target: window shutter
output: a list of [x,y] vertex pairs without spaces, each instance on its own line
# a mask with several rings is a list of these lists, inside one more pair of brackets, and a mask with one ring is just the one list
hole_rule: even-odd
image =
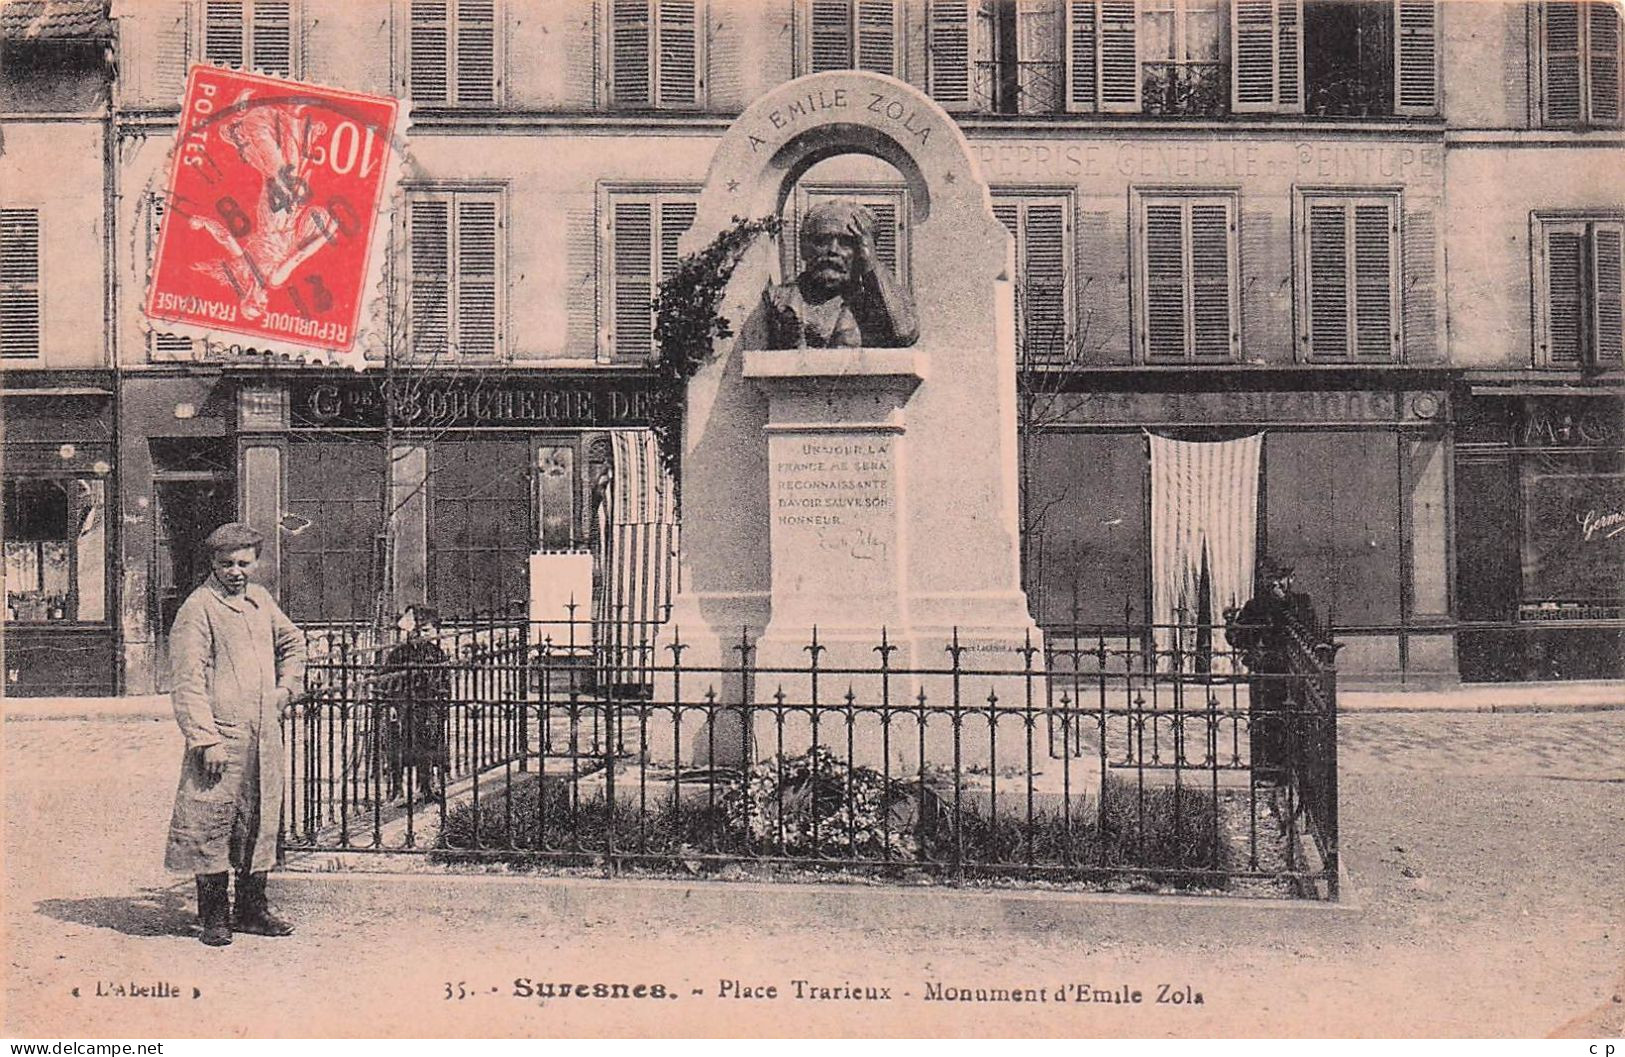
[[1235,353],[1237,336],[1234,318],[1233,277],[1231,273],[1235,228],[1229,206],[1217,203],[1193,203],[1191,207],[1192,345],[1195,357],[1228,359]]
[[658,66],[660,102],[669,105],[693,105],[698,101],[697,16],[695,0],[659,0]]
[[1137,14],[1135,0],[1099,0],[1099,79],[1100,109],[1109,112],[1138,112],[1141,108],[1141,84],[1137,37]]
[[1625,341],[1622,337],[1622,270],[1622,254],[1625,250],[1625,227],[1618,223],[1596,223],[1592,240],[1594,289],[1593,320],[1594,347],[1593,364],[1599,367],[1619,367],[1625,360]]
[[1066,94],[1067,110],[1075,112],[1091,112],[1099,109],[1099,26],[1096,0],[1067,0],[1066,51]]
[[892,75],[896,74],[896,0],[857,0],[857,68],[863,71]]
[[896,203],[890,200],[870,200],[862,202],[871,211],[875,220],[874,236],[875,242],[875,256],[902,281],[906,281],[904,269],[899,266],[898,212]]
[[427,103],[444,103],[449,101],[449,59],[450,35],[447,4],[444,0],[413,0],[411,10],[409,75],[411,96],[415,101]]
[[409,237],[411,270],[410,311],[413,353],[423,359],[435,358],[445,354],[450,334],[450,202],[444,197],[428,198],[412,199],[409,215]]
[[1276,24],[1277,106],[1285,112],[1301,112],[1304,106],[1303,68],[1304,64],[1303,15],[1303,0],[1276,0],[1275,7]]
[[291,0],[255,0],[252,10],[252,27],[251,42],[254,68],[259,71],[286,77],[293,77],[293,16]]
[[807,72],[852,69],[853,63],[852,0],[810,0]]
[[[183,336],[153,331],[151,338],[151,349],[154,359],[170,360],[191,358],[193,348],[191,339]],[[160,193],[149,194],[147,260],[149,271],[155,261],[161,233],[163,219],[166,211],[164,194]]]
[[652,352],[652,323],[653,277],[651,273],[653,246],[653,207],[648,201],[617,201],[612,208],[612,341],[615,354],[621,356],[646,356]]
[[697,212],[697,202],[684,200],[669,200],[661,202],[660,213],[660,257],[659,278],[663,281],[673,273],[680,258],[679,245],[683,236],[693,225]]
[[233,68],[242,68],[245,59],[244,38],[244,10],[242,0],[206,0],[204,16],[204,30],[203,53],[206,62]]
[[489,198],[459,197],[457,201],[457,223],[456,328],[459,353],[465,356],[494,356],[498,348],[497,302],[498,232],[497,202]]
[[1544,118],[1548,124],[1575,123],[1581,119],[1580,10],[1578,2],[1548,2],[1543,10],[1544,50]]
[[0,356],[8,358],[30,358],[39,356],[41,347],[40,264],[39,212],[35,209],[0,209]]
[[1613,0],[1593,0],[1587,4],[1588,28],[1589,120],[1595,123],[1617,123],[1620,119],[1620,20],[1617,6]]
[[1186,350],[1186,285],[1184,223],[1184,207],[1178,203],[1148,203],[1144,208],[1143,244],[1145,257],[1146,307],[1143,345],[1147,359],[1183,358]]
[[[176,98],[180,96],[192,55],[191,22],[191,5],[184,2],[172,2],[159,9],[164,13],[153,16],[156,37],[153,68],[155,84],[141,93],[149,98],[155,95]],[[127,71],[120,69],[119,76],[124,77]]]
[[950,111],[970,109],[971,59],[970,39],[971,25],[970,5],[975,2],[980,8],[981,0],[933,0],[929,9],[928,91],[933,99]]
[[1014,274],[1010,277],[1014,285],[1017,336],[1017,348],[1025,359],[1027,350],[1025,339],[1025,304],[1024,265],[1023,261],[1024,241],[1021,236],[1020,223],[1021,209],[1019,203],[1012,201],[999,201],[996,197],[993,204],[993,213],[1009,232],[1014,242]]
[[1437,10],[1436,0],[1396,0],[1396,30],[1397,34],[1395,72],[1396,92],[1395,114],[1426,115],[1436,113],[1438,102]]
[[1584,301],[1582,293],[1585,249],[1584,227],[1579,224],[1551,224],[1546,226],[1546,271],[1545,280],[1547,304],[1546,362],[1557,365],[1572,365],[1582,362]]
[[650,29],[648,0],[613,0],[611,55],[611,90],[614,102],[622,105],[651,103]]
[[1063,205],[1052,203],[1032,203],[1025,206],[1025,229],[1022,250],[1020,283],[1023,291],[1023,336],[1029,357],[1056,360],[1065,360],[1068,343],[1065,285],[1065,211]]
[[1307,338],[1310,354],[1317,358],[1337,359],[1348,356],[1349,306],[1348,275],[1348,244],[1346,211],[1342,204],[1316,203],[1308,207],[1308,252],[1307,259],[1308,319]]
[[1302,0],[1235,0],[1232,12],[1232,108],[1237,112],[1294,112],[1303,110],[1302,69],[1303,63]]
[[456,102],[467,105],[492,105],[496,100],[496,12],[493,0],[459,0],[457,7],[456,48]]
[[1394,303],[1395,277],[1394,258],[1396,223],[1391,206],[1384,202],[1355,205],[1353,209],[1354,332],[1354,350],[1357,357],[1364,359],[1392,359],[1397,347],[1397,323]]

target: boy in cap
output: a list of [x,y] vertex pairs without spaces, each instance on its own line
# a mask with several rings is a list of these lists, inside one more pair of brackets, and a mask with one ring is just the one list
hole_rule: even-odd
[[[250,581],[265,539],[254,528],[235,522],[220,526],[204,541],[210,552],[210,574],[181,607],[171,633],[172,698],[175,714],[186,744],[165,857],[166,869],[195,874],[202,943],[218,947],[231,943],[232,930],[270,936],[290,935],[294,927],[270,912],[266,896],[267,873],[276,861],[276,829],[281,805],[283,750],[279,711],[302,689],[305,654],[303,635],[263,587]],[[231,871],[237,873],[235,915],[231,911],[227,885]]]

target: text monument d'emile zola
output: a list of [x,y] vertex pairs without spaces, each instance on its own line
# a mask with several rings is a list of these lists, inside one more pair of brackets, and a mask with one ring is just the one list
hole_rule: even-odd
[[[1045,706],[1043,680],[986,674],[1024,671],[1024,648],[1043,646],[1020,583],[1013,249],[959,128],[934,101],[894,77],[845,71],[804,76],[759,99],[729,128],[715,153],[683,252],[696,252],[740,219],[778,215],[803,174],[822,160],[853,152],[879,158],[901,174],[912,228],[912,292],[875,258],[868,210],[842,200],[811,209],[801,223],[802,273],[780,283],[778,249],[769,238],[752,243],[734,272],[719,311],[734,327],[688,385],[682,461],[683,568],[671,618],[662,630],[659,663],[670,663],[669,643],[681,639],[683,667],[738,669],[740,636],[754,641],[752,687],[717,680],[718,700],[794,706],[810,704],[809,643],[816,626],[821,670],[857,669],[861,674],[831,674],[820,682],[819,704],[840,707],[850,689],[859,708],[881,702],[878,646],[885,634],[892,669],[948,670],[957,632],[963,707],[987,710],[990,691],[1012,715],[999,725],[1000,755],[1025,753],[1022,709]],[[707,737],[719,762],[805,750],[811,734],[805,711],[776,722],[773,708],[755,708],[746,727],[721,717]],[[891,676],[885,698],[894,706],[914,706],[922,689],[934,707],[949,705],[953,692],[948,675]],[[951,761],[953,724],[942,714],[927,723],[927,758]],[[858,718],[856,757],[878,763],[881,739],[878,713]],[[889,739],[895,764],[907,745],[919,764],[915,720],[894,714]],[[985,720],[964,723],[966,759],[987,759]]]

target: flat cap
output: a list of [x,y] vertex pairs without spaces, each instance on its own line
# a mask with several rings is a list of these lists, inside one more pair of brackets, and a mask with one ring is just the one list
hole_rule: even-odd
[[265,540],[263,534],[248,525],[238,522],[229,522],[218,527],[206,537],[205,544],[213,555],[251,547],[257,554],[261,549]]

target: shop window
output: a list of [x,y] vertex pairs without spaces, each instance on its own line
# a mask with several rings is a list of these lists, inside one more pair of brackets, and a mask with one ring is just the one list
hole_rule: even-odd
[[332,441],[297,441],[287,448],[287,512],[309,524],[283,536],[282,571],[284,604],[295,621],[343,621],[370,620],[374,614],[377,564],[374,541],[380,538],[386,477],[386,453],[380,441],[359,439]]
[[235,69],[244,69],[286,77],[298,75],[298,5],[292,0],[205,0],[203,11],[202,57],[205,62]]
[[106,620],[106,538],[105,482],[97,478],[15,478],[4,481],[4,552],[8,622],[100,622]]
[[1547,126],[1614,125],[1620,123],[1622,39],[1619,5],[1611,0],[1594,0],[1590,2],[1550,2],[1541,6],[1542,118]]
[[1229,361],[1239,353],[1237,273],[1237,204],[1234,194],[1136,194],[1137,318],[1140,354],[1145,362]]
[[610,25],[608,90],[611,104],[618,107],[695,107],[703,104],[704,68],[703,0],[610,0]]
[[450,618],[466,618],[476,614],[505,613],[528,598],[528,561],[532,546],[530,521],[531,495],[531,446],[524,442],[460,440],[434,444],[428,488],[430,497],[429,550],[432,601]]
[[903,49],[899,38],[901,24],[897,0],[799,0],[797,5],[798,65],[802,74],[838,70],[857,70],[900,76]]
[[492,107],[500,101],[500,21],[496,0],[411,0],[407,43],[407,91],[417,104]]
[[505,242],[502,192],[486,190],[417,189],[409,194],[408,233],[410,273],[409,318],[413,356],[426,361],[496,357],[503,347],[504,287],[501,278]]
[[1384,193],[1345,195],[1307,193],[1298,199],[1299,340],[1306,359],[1338,361],[1393,361],[1400,350],[1398,195]]
[[995,194],[993,211],[1015,239],[1017,324],[1018,347],[1024,364],[1075,361],[1072,278],[1072,201],[1070,196]]
[[8,359],[30,359],[39,357],[41,347],[40,214],[38,209],[0,208],[0,357]]
[[677,266],[679,241],[693,224],[697,207],[696,189],[609,189],[603,214],[606,219],[605,258],[599,274],[606,278],[601,285],[601,317],[605,322],[602,351],[605,358],[632,359],[648,358],[654,351],[654,303],[660,282]]
[[1534,282],[1536,293],[1536,362],[1542,366],[1617,369],[1622,365],[1622,245],[1625,241],[1625,224],[1618,218],[1535,216],[1534,248]]

